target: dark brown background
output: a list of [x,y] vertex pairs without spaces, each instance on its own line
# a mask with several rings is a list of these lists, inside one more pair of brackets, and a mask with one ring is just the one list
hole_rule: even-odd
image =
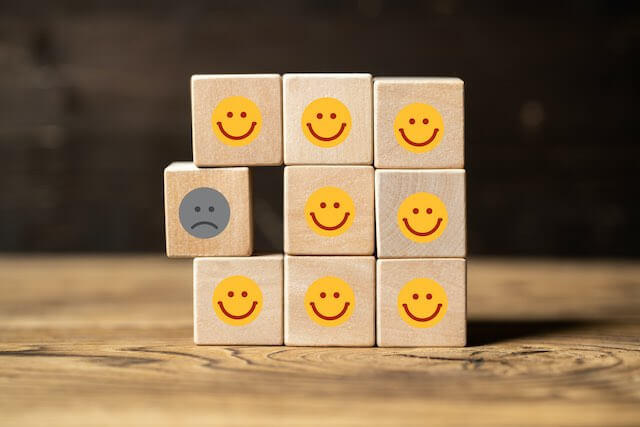
[[[451,1],[423,2],[369,1],[192,2],[181,4],[164,1],[38,2],[8,0],[0,4],[0,251],[163,251],[162,169],[172,160],[191,158],[188,79],[192,73],[214,73],[367,71],[377,75],[454,75],[466,80],[466,143],[467,147],[469,248],[471,254],[599,255],[639,255],[638,159],[640,155],[636,112],[640,19],[635,2],[574,1],[570,2]],[[281,168],[263,168],[254,172],[257,249],[281,249]]]

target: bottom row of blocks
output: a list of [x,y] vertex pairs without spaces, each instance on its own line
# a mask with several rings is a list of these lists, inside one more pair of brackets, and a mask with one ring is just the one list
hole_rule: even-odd
[[194,340],[196,344],[243,345],[339,346],[464,346],[466,342],[466,260],[459,259],[376,259],[372,256],[298,256],[264,255],[265,256],[198,258],[194,259]]

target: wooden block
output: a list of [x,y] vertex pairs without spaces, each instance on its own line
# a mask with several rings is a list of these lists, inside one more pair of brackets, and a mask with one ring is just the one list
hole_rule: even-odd
[[374,152],[376,168],[464,168],[464,124],[463,81],[457,78],[376,78],[373,83],[374,113]]
[[191,80],[192,123],[193,158],[196,166],[233,166],[278,165],[282,164],[282,100],[281,77],[276,74],[254,75],[193,75]]
[[283,79],[284,154],[285,164],[372,164],[373,158],[372,127],[372,79],[370,74],[284,74]]
[[381,258],[442,257],[466,257],[465,170],[376,170],[375,181],[377,255]]
[[172,257],[224,256],[247,256],[252,254],[253,241],[249,169],[245,167],[231,168],[202,169],[189,162],[175,162],[168,166],[164,171],[165,187],[165,219],[167,256]]
[[199,258],[194,259],[194,343],[199,344],[238,345],[283,345],[283,255],[265,255],[264,256]]
[[374,256],[340,257],[305,257],[285,256],[285,281],[284,304],[285,308],[284,333],[285,345],[302,346],[374,346],[374,322],[375,260]]
[[377,261],[376,298],[376,329],[377,345],[382,347],[427,346],[464,346],[466,342],[466,261],[462,259],[389,259]]
[[303,255],[332,255],[337,254],[360,255],[372,255],[374,250],[374,169],[370,166],[286,166],[285,170],[284,183],[284,245],[286,254]]

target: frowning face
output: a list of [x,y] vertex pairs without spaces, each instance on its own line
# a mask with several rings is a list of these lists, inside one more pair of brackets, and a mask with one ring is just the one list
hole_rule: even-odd
[[417,243],[424,243],[432,241],[438,238],[444,231],[448,222],[448,215],[447,210],[444,204],[438,197],[433,194],[420,192],[422,193],[416,193],[406,198],[398,208],[397,217],[397,223],[400,230],[405,237]]
[[442,117],[437,109],[429,105],[420,103],[414,103],[406,106],[399,111],[394,122],[394,134],[399,145],[409,151],[416,153],[423,153],[433,149],[441,142],[444,132],[444,125]]
[[352,288],[343,280],[339,278],[330,276],[326,276],[317,280],[310,285],[306,293],[304,301],[306,311],[310,319],[316,323],[323,326],[337,326],[343,323],[349,319],[354,311],[355,303],[355,297]]
[[411,326],[419,328],[426,328],[434,326],[442,320],[446,313],[448,306],[448,300],[445,292],[441,285],[431,279],[425,278],[418,278],[410,281],[405,284],[398,294],[397,305],[399,314],[403,321]]
[[347,137],[351,129],[351,117],[348,109],[342,102],[335,98],[319,98],[310,103],[305,109],[302,115],[302,130],[306,138],[312,143],[317,146],[327,148],[336,146],[343,142]]
[[241,96],[233,96],[224,99],[218,103],[212,114],[212,124],[213,130],[218,139],[226,145],[235,146],[243,146],[248,144],[256,138],[260,131],[262,122],[261,112],[255,103],[249,99]]
[[202,239],[206,239],[214,237],[218,235],[224,231],[228,224],[230,219],[230,207],[228,202],[222,193],[212,188],[201,187],[193,190],[184,196],[179,207],[179,218],[183,229],[193,236]]

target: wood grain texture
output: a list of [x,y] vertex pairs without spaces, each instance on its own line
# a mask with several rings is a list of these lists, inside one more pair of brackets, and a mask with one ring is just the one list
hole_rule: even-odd
[[[192,131],[193,160],[196,165],[201,167],[220,166],[244,166],[281,165],[283,161],[282,146],[282,88],[280,74],[255,74],[253,75],[193,75],[191,80]],[[242,96],[255,103],[261,115],[259,132],[251,142],[242,146],[227,145],[217,138],[212,128],[212,112],[224,98]],[[236,111],[229,121],[240,118],[241,111]],[[246,116],[246,121],[251,124],[252,117]]]
[[40,426],[131,425],[142,426],[205,425],[303,425],[323,423],[346,425],[439,425],[561,426],[631,426],[640,418],[640,391],[636,380],[640,374],[640,267],[637,261],[514,259],[469,259],[469,348],[308,348],[286,347],[199,347],[192,344],[192,264],[190,260],[168,260],[161,256],[122,256],[0,256],[0,281],[3,291],[0,306],[0,412],[5,426]]
[[[285,256],[284,335],[285,346],[373,346],[375,342],[375,258],[371,256],[338,257],[316,256],[297,257],[293,256]],[[346,303],[351,304],[350,318],[336,326],[318,323],[317,314],[309,312],[307,297],[308,291],[317,294],[309,300],[315,303],[319,312],[327,316],[341,313],[337,308],[328,313],[323,299],[333,300],[333,292],[342,290],[332,285],[324,289],[327,295],[324,299],[316,292],[310,291],[310,287],[318,280],[326,277],[336,278],[347,283],[353,293],[353,300],[345,299],[345,291],[339,297],[339,306],[347,308]]]
[[[376,239],[377,256],[381,258],[454,257],[466,257],[466,214],[465,171],[456,169],[446,170],[380,170],[375,171]],[[434,240],[426,242],[417,242],[404,236],[398,223],[398,210],[404,200],[415,193],[427,193],[435,195],[446,207],[448,222],[441,235]],[[426,223],[419,232],[425,231],[435,223],[435,215],[439,213],[434,210],[434,221]],[[426,206],[417,206],[419,215],[425,215]]]
[[[283,256],[278,254],[247,257],[217,257],[195,258],[193,266],[194,338],[195,344],[272,345],[281,345],[283,341]],[[249,301],[239,304],[243,311],[232,312],[228,304],[226,309],[233,315],[241,315],[250,311],[252,302],[256,302],[257,317],[248,324],[237,325],[223,320],[212,304],[220,303],[213,298],[214,292],[220,282],[232,276],[241,276],[252,280],[259,287],[260,297],[257,297],[250,292],[246,297]],[[230,297],[223,295],[224,300],[243,299],[242,289],[235,289],[235,294]]]
[[[373,161],[372,110],[372,76],[368,74],[351,73],[347,74],[330,73],[316,74],[309,74],[284,74],[283,79],[284,161],[286,165],[301,164],[360,164],[371,165]],[[334,147],[322,147],[312,144],[303,133],[302,115],[306,107],[317,98],[337,98],[346,106],[350,113],[352,126],[346,139]],[[324,112],[325,120],[329,120],[330,111]]]
[[[434,346],[464,346],[466,342],[466,261],[462,259],[433,259],[382,259],[377,261],[376,274],[376,342],[378,346],[389,347]],[[408,282],[420,278],[426,278],[434,281],[444,289],[446,296],[446,312],[439,322],[431,327],[416,327],[404,321],[399,314],[399,292]],[[424,311],[424,305],[431,312],[435,312],[433,307],[442,302],[436,296],[431,304],[420,305],[425,295],[418,291],[419,302],[406,299],[402,302],[422,310],[422,314],[417,310],[414,314],[424,318],[432,313]]]
[[[459,169],[464,168],[464,116],[463,81],[456,78],[425,78],[413,77],[409,78],[375,77],[373,85],[374,133],[374,163],[376,168],[422,168]],[[431,150],[420,153],[414,153],[401,146],[394,135],[394,124],[398,112],[408,105],[415,103],[422,103],[433,107],[441,114],[445,129],[438,129],[442,134],[439,144]],[[405,123],[405,128],[422,126],[423,117],[415,117],[415,124]]]
[[[371,255],[374,251],[374,168],[369,166],[285,166],[284,185],[284,243],[285,253],[296,255]],[[353,221],[347,230],[338,235],[321,235],[308,223],[309,219],[305,211],[306,206],[313,193],[325,187],[336,187],[346,192],[353,202],[355,212],[349,212]],[[335,200],[322,200],[327,204],[324,209],[318,204],[312,211],[318,215],[318,220],[322,222],[323,209],[333,212]],[[331,226],[339,224],[339,216],[333,215]],[[337,208],[342,213],[344,206]]]
[[[199,168],[190,162],[175,162],[167,167],[164,174],[165,186],[165,217],[166,245],[167,257],[228,256],[246,256],[251,255],[253,248],[252,202],[251,195],[249,169],[245,167],[231,168]],[[201,187],[212,188],[222,193],[229,203],[231,213],[228,224],[224,230],[216,236],[204,239],[195,237],[185,231],[180,222],[179,215],[179,208],[184,196],[193,190]]]

